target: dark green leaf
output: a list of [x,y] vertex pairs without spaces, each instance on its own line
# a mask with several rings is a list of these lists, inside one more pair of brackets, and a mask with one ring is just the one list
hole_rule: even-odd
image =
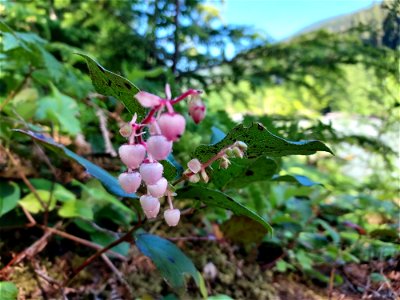
[[248,148],[246,153],[248,158],[256,158],[262,156],[268,156],[277,157],[289,155],[308,155],[316,153],[318,151],[332,152],[326,145],[321,142],[316,140],[300,141],[292,141],[286,140],[271,133],[261,123],[253,123],[248,127],[246,127],[241,123],[230,131],[223,140],[213,145],[202,145],[196,148],[193,154],[193,156],[197,158],[202,162],[206,162],[224,148],[232,144],[237,141],[241,141],[247,144]]
[[262,239],[268,232],[265,227],[258,222],[245,216],[232,216],[229,220],[225,222],[221,225],[221,229],[225,237],[232,241],[236,243],[242,243],[246,245],[252,243],[259,243]]
[[195,267],[192,261],[177,247],[174,244],[167,240],[157,236],[149,234],[136,234],[136,245],[142,253],[151,259],[168,283],[174,288],[180,288],[185,285],[184,276],[185,273],[193,277],[198,287],[202,285],[203,278],[202,277]]
[[399,235],[397,230],[393,228],[384,228],[380,229],[376,229],[370,232],[370,237],[376,239],[378,239],[385,242],[399,242],[400,240]]
[[12,182],[7,182],[4,181],[0,182],[0,217],[13,209],[17,206],[18,201],[20,198],[20,189],[18,185],[16,183]]
[[92,176],[98,179],[110,193],[121,197],[134,198],[138,197],[134,194],[128,194],[122,190],[116,178],[103,169],[96,165],[73,152],[67,148],[63,145],[57,143],[50,138],[38,133],[30,131],[26,131],[17,129],[16,131],[24,134],[33,138],[44,145],[49,149],[59,154],[75,161],[84,167],[85,167],[87,172]]
[[121,76],[109,71],[104,68],[90,57],[86,55],[78,53],[78,55],[82,56],[86,60],[89,70],[93,85],[96,91],[101,94],[108,96],[112,96],[119,100],[124,104],[128,111],[132,114],[136,113],[138,115],[138,119],[141,120],[145,115],[145,110],[140,104],[134,97],[140,90],[132,83],[127,79]]
[[308,186],[306,187],[317,185],[321,185],[323,184],[319,183],[313,181],[309,178],[305,176],[301,175],[275,175],[274,177],[273,175],[272,181],[277,181],[295,183],[304,186]]
[[183,172],[183,168],[177,163],[174,157],[170,154],[166,160],[160,161],[164,168],[164,171],[163,176],[169,181],[173,180]]
[[[104,231],[100,231],[96,228],[97,230],[93,232],[90,234],[91,240],[95,243],[100,245],[104,247],[108,245],[113,242],[119,238],[119,236],[112,234],[114,233]],[[130,245],[128,242],[123,242],[110,249],[124,256],[127,256],[129,251]]]
[[243,159],[237,158],[231,159],[231,165],[226,169],[214,168],[211,177],[212,182],[219,188],[225,187],[234,188],[240,188],[246,186],[251,183],[259,181],[269,180],[277,170],[277,165],[274,160],[266,157],[260,157],[256,159]]
[[272,232],[272,228],[264,219],[254,212],[235,200],[229,196],[221,192],[203,187],[197,186],[189,186],[178,190],[176,199],[192,199],[200,201],[209,206],[222,208],[230,210],[235,214],[241,216],[246,216],[258,222],[264,226],[269,232]]

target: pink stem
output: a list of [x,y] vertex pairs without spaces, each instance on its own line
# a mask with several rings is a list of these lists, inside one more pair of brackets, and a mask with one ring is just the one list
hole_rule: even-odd
[[189,90],[169,102],[173,105],[181,101],[189,96],[194,95],[198,95],[202,93],[203,92],[199,90],[189,89]]

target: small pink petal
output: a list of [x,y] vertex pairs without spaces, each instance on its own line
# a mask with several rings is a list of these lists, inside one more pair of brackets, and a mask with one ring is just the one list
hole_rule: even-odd
[[200,161],[198,159],[194,158],[195,159],[190,160],[187,165],[190,170],[195,174],[199,172],[200,172],[202,165]]
[[157,106],[160,104],[161,100],[161,98],[153,94],[143,91],[141,91],[135,95],[135,97],[143,107],[152,107]]

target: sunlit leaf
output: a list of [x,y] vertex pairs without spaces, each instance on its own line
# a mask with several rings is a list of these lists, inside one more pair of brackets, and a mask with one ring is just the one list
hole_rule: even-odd
[[0,292],[1,300],[16,300],[18,296],[18,289],[14,283],[12,282],[3,281],[1,282],[0,283]]
[[64,202],[60,209],[59,208],[58,213],[61,217],[68,218],[78,217],[90,220],[93,220],[93,212],[91,204],[82,200],[80,200],[74,199],[76,200],[71,200]]
[[55,208],[56,201],[55,197],[48,191],[44,190],[36,190],[36,193],[40,198],[43,203],[43,206],[42,204],[39,200],[34,193],[30,193],[24,197],[19,201],[19,204],[32,213],[37,213],[45,211],[45,206],[48,206],[48,211],[50,211]]

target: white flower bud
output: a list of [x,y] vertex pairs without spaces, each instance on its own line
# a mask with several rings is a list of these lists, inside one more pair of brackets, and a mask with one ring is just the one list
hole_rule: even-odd
[[179,223],[180,217],[180,210],[178,209],[169,209],[164,212],[164,216],[166,223],[170,226],[175,226]]

